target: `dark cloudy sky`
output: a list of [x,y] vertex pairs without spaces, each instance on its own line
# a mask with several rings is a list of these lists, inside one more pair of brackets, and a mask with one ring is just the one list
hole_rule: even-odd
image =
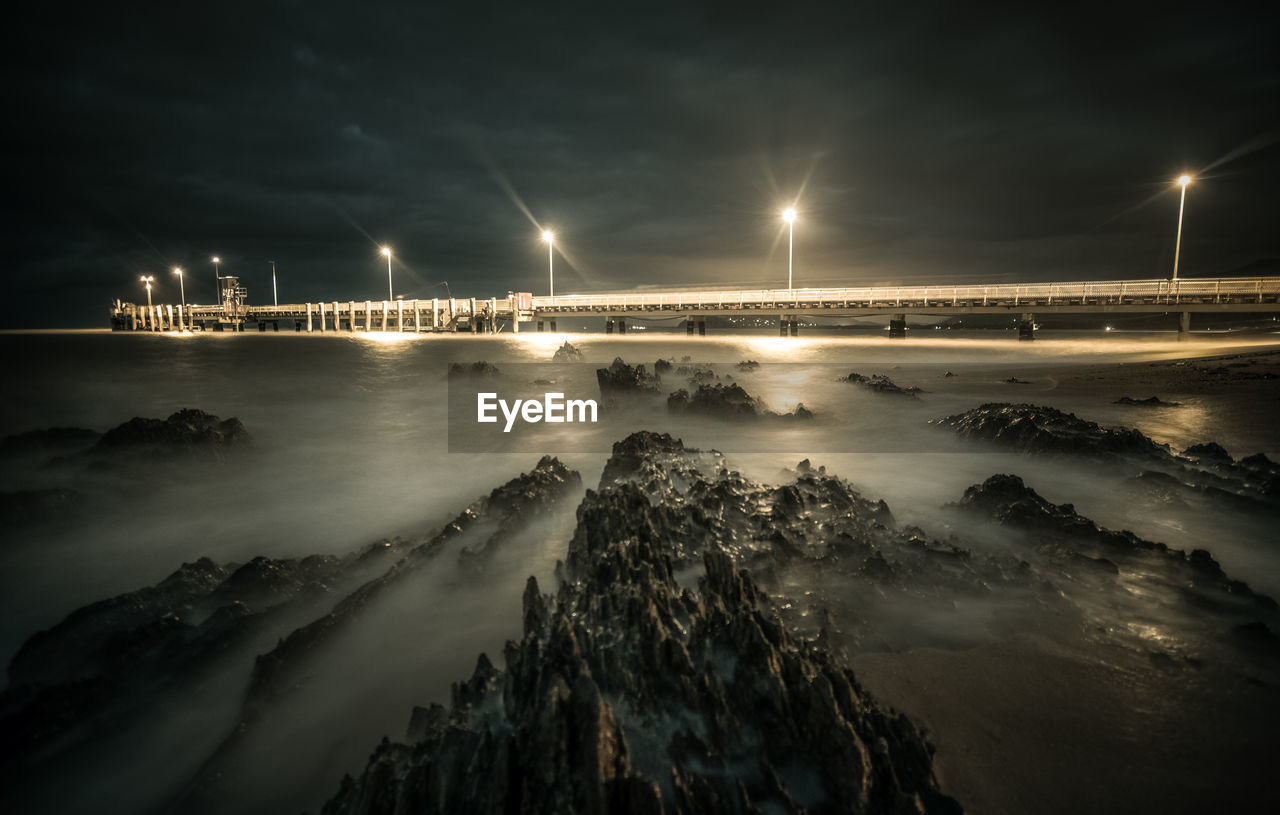
[[537,228],[555,228],[566,257],[557,261],[558,291],[670,285],[785,285],[786,261],[780,209],[797,201],[796,285],[1168,276],[1179,202],[1171,180],[1184,169],[1202,175],[1188,195],[1182,269],[1187,276],[1218,274],[1280,255],[1280,73],[1273,20],[1227,6],[1031,4],[984,11],[969,3],[496,4],[482,3],[58,3],[8,16],[5,35],[6,211],[2,261],[9,295],[32,304],[18,325],[103,325],[111,297],[142,298],[139,274],[160,277],[160,298],[177,301],[172,265],[188,268],[188,301],[211,299],[214,253],[245,280],[254,302],[270,302],[269,258],[279,263],[282,302],[384,297],[386,273],[375,242],[395,247],[397,294],[430,297],[449,287],[458,296],[546,290],[546,253]]

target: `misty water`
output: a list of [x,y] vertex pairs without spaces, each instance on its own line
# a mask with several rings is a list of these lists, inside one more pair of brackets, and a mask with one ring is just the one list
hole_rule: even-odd
[[[1017,456],[963,441],[928,422],[995,400],[1049,405],[1103,424],[1133,427],[1176,450],[1212,439],[1236,456],[1280,453],[1276,382],[1260,382],[1254,394],[1161,392],[1178,407],[1137,409],[1114,404],[1117,397],[1153,395],[1112,386],[1061,388],[1062,376],[1087,366],[1276,350],[1280,336],[1209,335],[1178,343],[1171,334],[1078,334],[1045,332],[1032,343],[1018,343],[1011,332],[915,332],[905,341],[873,336],[498,335],[490,336],[211,334],[189,336],[79,332],[0,334],[9,397],[0,406],[0,436],[57,425],[105,430],[135,416],[162,417],[186,406],[242,420],[254,439],[250,450],[149,475],[16,458],[0,474],[3,492],[70,486],[84,496],[73,512],[6,531],[0,553],[0,654],[7,663],[27,638],[85,604],[161,581],[184,562],[349,553],[380,538],[430,536],[476,498],[555,453],[593,489],[613,442],[633,429],[667,430],[693,447],[721,449],[744,475],[774,484],[803,458],[849,480],[866,498],[886,500],[896,519],[940,538],[957,531],[997,552],[1014,548],[997,530],[968,527],[944,506],[995,473],[1016,473],[1050,502],[1067,503],[1100,524],[1184,550],[1207,549],[1230,576],[1280,598],[1280,554],[1271,517],[1243,513],[1233,506],[1149,506],[1134,502],[1118,475],[1090,462]],[[1245,665],[1174,674],[1152,672],[1143,641],[1167,653],[1217,654],[1207,635],[1139,580],[1122,599],[1099,594],[1089,613],[1115,630],[1104,636],[1026,630],[1002,618],[1001,599],[972,609],[894,608],[901,624],[886,647],[851,654],[855,671],[881,699],[924,721],[937,745],[941,785],[975,811],[1070,811],[1141,799],[1138,792],[1199,767],[1206,783],[1257,784],[1254,750],[1275,709],[1276,692]],[[467,677],[482,650],[500,664],[503,642],[520,632],[520,593],[529,574],[549,587],[574,525],[574,499],[523,531],[478,581],[446,559],[403,582],[310,662],[307,683],[236,747],[228,805],[241,812],[317,810],[345,772],[356,773],[382,735],[402,739],[412,706],[447,701],[450,683]],[[487,360],[499,367],[548,362],[563,340],[572,339],[589,363],[652,363],[661,358],[709,363],[779,412],[802,403],[816,415],[812,423],[761,423],[750,428],[627,405],[600,425],[562,425],[562,443],[511,453],[451,452],[462,434],[493,434],[493,426],[448,427],[448,364]],[[148,699],[138,720],[111,723],[56,774],[30,783],[19,803],[31,812],[146,811],[173,800],[235,727],[253,658],[310,618],[280,619],[189,694]],[[839,370],[884,374],[923,391],[918,400],[900,400],[835,380]],[[546,366],[558,390],[598,399],[592,364]],[[797,593],[828,579],[819,573],[789,576]],[[1073,792],[1066,781],[1076,772],[1094,772],[1097,784]],[[1059,790],[1061,803],[1036,806],[1048,790]],[[1134,786],[1125,796],[1105,792],[1106,784]],[[737,370],[742,359],[763,363],[757,371]]]

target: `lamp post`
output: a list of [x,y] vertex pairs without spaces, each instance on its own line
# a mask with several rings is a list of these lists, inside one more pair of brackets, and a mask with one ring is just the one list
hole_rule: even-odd
[[151,285],[154,280],[154,276],[141,276],[140,279],[145,285],[147,294],[148,305],[148,309],[152,308]]
[[796,216],[796,212],[794,208],[786,208],[783,213],[783,219],[788,223],[789,231],[788,274],[788,292],[792,291],[793,285],[793,258],[794,236],[794,223]]
[[221,299],[220,280],[219,266],[221,257],[215,256],[211,259],[215,267],[215,295],[214,302],[219,303]]
[[1185,203],[1185,196],[1187,187],[1192,180],[1191,176],[1184,174],[1179,177],[1177,181],[1181,188],[1178,225],[1176,242],[1175,247],[1175,256],[1172,279],[1178,280],[1178,269],[1180,254],[1180,244],[1183,220],[1183,216]]
[[389,247],[381,247],[381,254],[385,255],[387,259],[388,281],[388,300],[393,300],[394,298],[392,291],[392,280],[391,259],[392,253]]
[[276,262],[273,260],[268,261],[272,267],[273,293],[273,305],[278,307],[278,295],[276,277]]
[[179,267],[175,267],[172,272],[179,276],[180,284],[180,291],[181,303],[185,311],[185,289],[183,275],[183,270]]
[[554,244],[554,234],[550,231],[545,231],[541,234],[543,239],[548,245],[549,275],[549,295],[554,297],[554,275],[553,266]]

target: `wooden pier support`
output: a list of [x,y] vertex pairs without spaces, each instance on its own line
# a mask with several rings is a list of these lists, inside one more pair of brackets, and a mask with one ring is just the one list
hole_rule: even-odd
[[432,331],[436,332],[440,330],[439,310],[439,298],[432,298]]
[[706,321],[705,317],[698,320],[698,336],[706,336]]
[[312,313],[312,305],[309,301],[306,305],[306,330],[309,334],[313,332]]
[[340,330],[339,306],[337,301],[332,302],[333,326],[335,332]]
[[397,331],[404,332],[404,310],[403,308],[404,304],[403,300],[396,300],[397,308]]
[[325,303],[321,302],[318,304],[319,310],[319,329],[321,333],[326,332]]
[[1179,316],[1178,331],[1177,336],[1178,340],[1185,340],[1189,338],[1191,329],[1191,312],[1181,312]]

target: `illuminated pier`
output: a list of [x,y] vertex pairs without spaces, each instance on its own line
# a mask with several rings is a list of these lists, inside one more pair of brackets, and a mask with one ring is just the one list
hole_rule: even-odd
[[781,333],[795,335],[800,317],[889,315],[890,335],[903,336],[907,316],[1010,315],[1019,319],[1021,337],[1030,339],[1036,314],[1178,314],[1180,332],[1190,331],[1191,314],[1256,313],[1280,312],[1280,277],[1250,277],[1066,282],[984,285],[875,287],[829,289],[684,291],[569,295],[538,297],[525,293],[511,293],[501,298],[435,298],[428,300],[332,301],[272,306],[247,306],[233,289],[220,305],[141,305],[116,301],[110,314],[113,330],[161,330],[279,331],[282,324],[297,331],[488,332],[519,331],[521,322],[556,330],[557,317],[604,317],[606,332],[626,333],[627,319],[685,319],[688,333],[704,333],[708,316],[770,316],[778,318]]

